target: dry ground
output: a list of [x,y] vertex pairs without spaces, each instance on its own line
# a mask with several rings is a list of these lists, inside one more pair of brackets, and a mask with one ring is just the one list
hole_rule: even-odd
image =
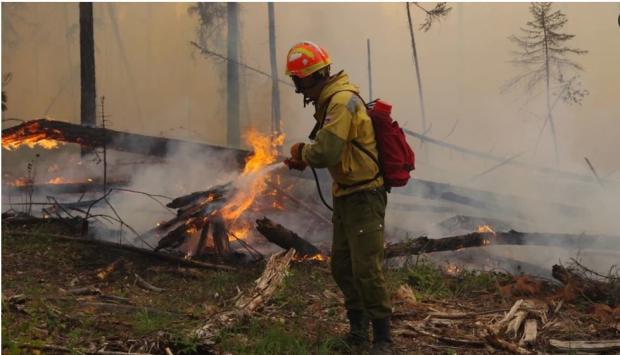
[[[57,239],[50,234],[65,233],[61,228],[48,225],[25,228],[28,234],[16,233],[25,229],[4,226],[2,236],[2,354],[24,354],[87,353],[99,350],[164,354],[167,347],[174,354],[308,354],[363,353],[364,349],[338,350],[341,346],[337,338],[347,330],[340,294],[331,278],[327,264],[313,261],[294,263],[284,286],[264,309],[230,329],[223,329],[214,349],[204,348],[189,334],[211,315],[230,306],[233,296],[250,287],[262,271],[263,263],[241,266],[233,272],[181,268],[170,263],[140,255]],[[426,262],[412,260],[409,266],[387,272],[395,307],[394,328],[396,349],[403,354],[454,354],[498,352],[487,345],[459,343],[453,339],[482,341],[481,329],[499,320],[518,298],[533,298],[548,307],[549,326],[541,331],[532,349],[551,351],[547,339],[620,339],[620,325],[614,315],[596,314],[592,304],[582,299],[566,302],[555,313],[559,300],[556,289],[548,284],[539,284],[538,290],[524,289],[519,280],[508,275],[491,273],[460,272],[455,275],[447,275],[438,268]],[[449,319],[428,316],[436,312],[470,314],[467,318]],[[136,280],[136,274],[151,284],[164,290],[159,292],[143,288]],[[396,291],[404,284],[412,286],[415,301]],[[106,275],[104,269],[116,262],[118,268]],[[473,315],[484,311],[491,313]]]

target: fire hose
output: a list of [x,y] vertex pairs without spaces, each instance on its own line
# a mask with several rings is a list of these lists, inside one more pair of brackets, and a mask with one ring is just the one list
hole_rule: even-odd
[[312,171],[314,177],[318,192],[320,198],[323,204],[331,211],[333,211],[333,209],[326,201],[322,193],[322,192],[317,174],[314,168],[310,167]]

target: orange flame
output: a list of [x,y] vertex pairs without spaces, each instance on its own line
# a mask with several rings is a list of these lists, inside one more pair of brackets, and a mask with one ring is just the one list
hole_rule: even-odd
[[62,133],[57,130],[52,130],[51,135],[48,131],[43,130],[39,122],[28,122],[10,134],[3,134],[2,143],[3,148],[9,150],[14,150],[24,145],[28,146],[30,148],[37,146],[47,149],[54,149],[65,143],[52,139],[56,137],[62,137]]
[[456,265],[452,264],[448,264],[445,269],[446,272],[451,275],[455,275],[459,273],[462,270]]
[[[488,225],[481,225],[483,226],[478,226],[477,231],[478,233],[491,234],[493,239],[496,235],[496,232]],[[486,238],[483,238],[482,243],[484,245],[489,245],[491,244],[491,240]]]
[[478,226],[477,231],[479,233],[490,233],[495,235],[495,231],[488,225],[481,225],[483,226]]
[[92,183],[94,180],[91,178],[89,178],[85,181],[70,180],[59,176],[60,177],[55,177],[47,181],[48,184],[79,184]]
[[278,154],[278,147],[282,145],[284,141],[284,135],[282,134],[273,137],[266,135],[262,135],[255,130],[251,129],[246,132],[244,136],[245,140],[252,148],[253,152],[247,159],[241,177],[247,177],[250,185],[239,190],[222,209],[221,215],[228,224],[232,224],[239,216],[251,206],[257,196],[263,193],[267,187],[266,182],[267,176],[258,174],[252,177],[252,173],[257,173],[263,168],[276,161]]
[[329,259],[330,258],[320,253],[315,255],[309,256],[310,255],[302,256],[295,256],[293,260],[298,261],[307,261],[309,260],[322,262],[324,261],[328,261]]
[[11,182],[8,184],[17,187],[21,187],[28,186],[33,184],[33,181],[30,179],[24,177],[20,177]]

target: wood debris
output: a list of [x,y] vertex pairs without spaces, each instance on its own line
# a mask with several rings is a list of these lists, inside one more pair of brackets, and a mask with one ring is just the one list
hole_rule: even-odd
[[552,339],[550,339],[549,342],[552,347],[558,350],[565,351],[573,351],[596,352],[601,352],[620,351],[620,339],[610,340],[584,341],[567,341]]
[[201,327],[194,332],[195,336],[200,339],[203,344],[208,345],[214,345],[216,335],[222,330],[229,327],[245,316],[258,310],[262,307],[270,300],[274,293],[282,284],[287,274],[290,263],[296,254],[294,248],[274,254],[270,257],[263,273],[255,282],[255,287],[248,292],[240,294],[232,309],[214,315]]

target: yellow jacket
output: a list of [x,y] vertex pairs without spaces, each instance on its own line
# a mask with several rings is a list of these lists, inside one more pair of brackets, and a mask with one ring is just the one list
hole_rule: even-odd
[[[304,145],[302,152],[302,159],[313,168],[328,168],[333,180],[332,192],[335,197],[344,196],[357,191],[381,187],[384,179],[379,175],[379,169],[376,163],[364,152],[360,148],[353,145],[353,140],[376,158],[378,154],[372,122],[366,111],[363,101],[351,91],[359,92],[358,88],[350,83],[347,75],[341,72],[330,78],[315,104],[316,111],[314,116],[317,121],[324,123],[317,133],[313,143]],[[349,186],[367,180],[372,180],[361,185]]]

